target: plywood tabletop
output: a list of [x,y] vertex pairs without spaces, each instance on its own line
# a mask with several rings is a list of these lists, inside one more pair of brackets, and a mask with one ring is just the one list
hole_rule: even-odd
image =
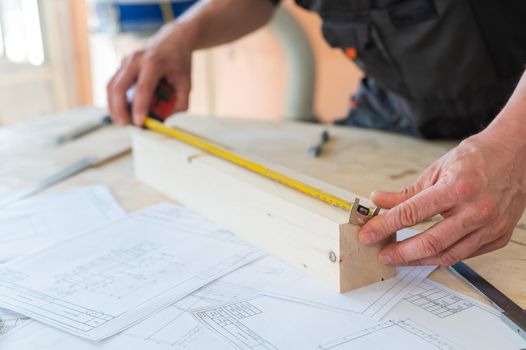
[[[343,127],[329,127],[331,139],[321,157],[313,158],[308,155],[307,148],[317,142],[325,126],[312,124],[265,122],[240,119],[222,119],[180,115],[173,118],[170,122],[244,154],[250,155],[313,177],[365,197],[374,189],[397,190],[414,181],[421,171],[456,144],[452,142],[429,142],[387,133]],[[134,128],[107,127],[71,143],[56,148],[39,139],[49,137],[50,132],[61,132],[77,125],[82,117],[86,120],[100,118],[102,111],[98,109],[86,109],[57,116],[42,117],[37,124],[27,124],[0,129],[0,196],[30,184],[83,157],[93,155],[106,156],[129,146],[129,137]],[[524,308],[526,307],[526,215],[524,215],[514,231],[511,241],[505,248],[467,261],[473,268]],[[134,176],[131,155],[127,154],[95,168],[86,171],[48,190],[56,191],[83,185],[102,184],[110,188],[126,210],[134,211],[168,199],[137,181]],[[438,268],[430,277],[452,288],[481,299],[479,295],[445,268]],[[38,125],[46,131],[38,134]],[[30,138],[31,142],[19,141]]]

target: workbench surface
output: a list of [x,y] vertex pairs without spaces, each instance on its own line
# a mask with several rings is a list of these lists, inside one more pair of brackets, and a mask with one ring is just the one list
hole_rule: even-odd
[[[331,140],[321,157],[313,158],[308,155],[308,147],[317,142],[324,127],[312,124],[264,122],[239,119],[208,118],[180,115],[169,121],[245,154],[255,156],[319,179],[365,197],[373,190],[398,190],[414,181],[421,171],[455,145],[455,142],[429,142],[386,133],[345,127],[330,127]],[[28,185],[86,156],[107,156],[118,153],[129,147],[133,127],[107,127],[75,141],[58,147],[51,145],[49,139],[54,136],[85,122],[101,118],[105,112],[95,107],[58,115],[41,117],[32,122],[8,127],[0,128],[0,196]],[[169,199],[140,183],[134,176],[131,152],[82,173],[51,188],[46,192],[63,190],[78,186],[101,184],[108,186],[127,211],[134,211]],[[505,248],[466,261],[479,273],[524,308],[526,307],[526,215],[523,215],[515,230],[511,241]],[[429,277],[449,287],[484,301],[479,295],[446,268],[439,268]]]

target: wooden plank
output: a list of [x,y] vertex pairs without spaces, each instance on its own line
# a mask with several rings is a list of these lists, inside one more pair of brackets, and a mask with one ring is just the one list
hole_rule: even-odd
[[[172,139],[149,131],[137,131],[133,137],[134,159],[136,176],[142,181],[164,194],[201,213],[250,242],[300,269],[329,287],[342,292],[394,276],[394,269],[381,265],[377,259],[378,252],[388,241],[372,247],[361,246],[357,239],[357,226],[349,224],[349,213],[293,190]],[[335,195],[352,201],[356,195],[302,175],[302,180]],[[300,175],[288,174],[296,177]]]

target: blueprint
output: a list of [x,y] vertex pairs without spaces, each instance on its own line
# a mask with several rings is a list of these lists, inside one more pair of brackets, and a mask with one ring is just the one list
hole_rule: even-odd
[[380,319],[399,301],[403,298],[434,270],[435,266],[413,267],[398,267],[396,277],[355,290],[344,293],[339,293],[323,286],[277,259],[269,256],[223,278],[223,282],[252,289],[258,292],[284,299],[289,299],[339,311],[348,312],[376,320]]
[[[125,331],[97,345],[60,332],[36,322],[31,322],[0,342],[7,349],[31,349],[37,338],[39,349],[77,349],[81,350],[100,349],[150,349],[154,350],[183,349],[231,349],[231,345],[222,341],[203,324],[193,317],[189,310],[228,303],[250,300],[255,302],[263,297],[277,307],[291,307],[291,318],[302,318],[301,309],[307,313],[320,311],[325,315],[333,315],[343,322],[355,323],[359,331],[363,325],[377,325],[375,321],[365,319],[361,313],[352,312],[346,305],[350,303],[349,298],[331,299],[332,304],[322,306],[314,298],[324,292],[333,295],[340,295],[327,289],[313,290],[311,295],[306,291],[301,295],[302,299],[296,299],[289,294],[302,279],[291,279],[287,285],[284,280],[279,282],[283,290],[274,289],[271,296],[257,286],[262,281],[267,281],[269,277],[282,278],[296,276],[296,270],[274,258],[267,256],[243,267],[211,283],[178,302],[173,304]],[[354,293],[357,298],[363,293],[367,294],[369,289],[376,293],[378,286],[373,285]],[[378,298],[377,303],[383,305],[388,304],[392,298]],[[267,316],[280,319],[282,311]],[[392,292],[396,299],[402,298],[398,292]],[[389,289],[384,289],[384,295],[389,295]],[[311,284],[299,284],[304,287],[311,287]],[[335,333],[334,338],[344,334]],[[406,285],[401,279],[398,283]],[[252,276],[248,279],[243,279],[247,276]],[[370,305],[375,306],[375,300]],[[382,308],[377,305],[376,309]]]
[[99,186],[93,186],[69,191],[38,196],[18,202],[0,211],[0,258],[0,262],[4,262],[10,259],[27,254],[83,232],[124,217],[125,213],[106,187]]
[[165,204],[150,208],[12,262],[0,266],[0,306],[20,313],[52,326],[88,339],[101,340],[125,329],[227,273],[261,256],[259,251],[195,213],[181,207]]
[[[337,311],[332,307],[328,307],[268,294],[250,287],[231,284],[223,277],[117,335],[99,343],[90,342],[61,332],[31,320],[0,340],[0,348],[8,350],[33,349],[38,345],[38,350],[78,350],[147,349],[151,350],[250,349],[332,349],[336,350],[349,349],[379,350],[436,349],[460,350],[465,349],[520,349],[526,347],[526,343],[503,324],[499,317],[499,312],[491,307],[452,291],[437,283],[425,280],[396,304],[394,308],[379,322],[353,313]],[[265,258],[231,273],[233,275],[249,269],[254,270],[254,265],[269,265]]]
[[5,309],[0,308],[0,337],[15,329],[17,327],[29,320],[29,318],[25,316],[21,315]]
[[[287,300],[285,301],[268,295],[261,295],[253,298],[201,309],[194,311],[194,316],[208,328],[228,343],[235,349],[263,349],[267,350],[286,349],[375,349],[393,349],[395,344],[400,342],[400,349],[435,349],[434,344],[442,344],[447,345],[442,349],[454,349],[454,345],[449,340],[433,334],[433,345],[414,333],[431,333],[425,328],[411,324],[407,321],[389,321],[379,323],[354,316]],[[382,342],[364,340],[363,337],[373,335]],[[410,327],[414,328],[406,331]]]
[[437,349],[450,350],[473,349],[526,349],[526,342],[502,322],[498,311],[477,301],[453,291],[435,282],[426,280],[400,302],[379,322],[361,319],[355,316],[293,301],[262,294],[213,306],[194,309],[193,314],[201,323],[235,349],[289,349],[293,348],[335,350],[351,349],[376,350]]
[[[445,350],[488,349],[526,349],[526,343],[500,320],[500,311],[424,278],[432,268],[419,267],[399,270],[397,278],[341,295],[314,284],[297,271],[273,257],[265,256],[219,278],[176,302],[165,307],[120,333],[96,343],[65,333],[41,323],[30,320],[0,338],[0,348],[8,350],[38,349],[43,350],[106,350],[121,349],[132,350],[147,349],[151,350],[250,349],[297,349],[336,350],[355,349],[374,350],[441,349]],[[150,221],[170,225],[171,208],[162,207],[146,213]],[[214,234],[228,241],[237,241],[231,235],[227,240],[224,231],[213,231],[214,224],[203,222]],[[195,213],[187,212],[189,222],[200,219]],[[370,309],[379,310],[370,318]],[[379,314],[383,314],[382,320],[374,319]],[[114,294],[121,289],[113,289]]]
[[165,308],[121,333],[97,343],[92,342],[60,331],[31,320],[24,323],[14,331],[4,337],[0,337],[0,348],[4,350],[30,350],[38,348],[40,350],[113,350],[117,349],[136,350],[200,350],[204,349],[227,350],[232,348],[208,330],[195,319],[189,311],[194,308],[223,303],[253,295],[241,288],[219,283],[212,283],[189,296]]
[[387,317],[397,318],[402,317],[407,318],[417,323],[421,324],[446,337],[452,342],[459,344],[458,349],[517,349],[526,349],[526,341],[510,329],[500,318],[500,311],[462,294],[452,290],[434,281],[426,280],[395,306]]

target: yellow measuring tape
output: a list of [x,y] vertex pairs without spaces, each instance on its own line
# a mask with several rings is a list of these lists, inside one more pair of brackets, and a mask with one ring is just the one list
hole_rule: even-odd
[[[144,126],[149,129],[171,137],[232,163],[293,189],[332,205],[348,211],[352,211],[353,203],[335,196],[327,193],[315,187],[309,185],[277,171],[271,169],[239,155],[229,150],[214,144],[196,135],[178,128],[169,127],[162,123],[150,117],[147,117]],[[367,216],[372,216],[372,210],[368,210]]]

